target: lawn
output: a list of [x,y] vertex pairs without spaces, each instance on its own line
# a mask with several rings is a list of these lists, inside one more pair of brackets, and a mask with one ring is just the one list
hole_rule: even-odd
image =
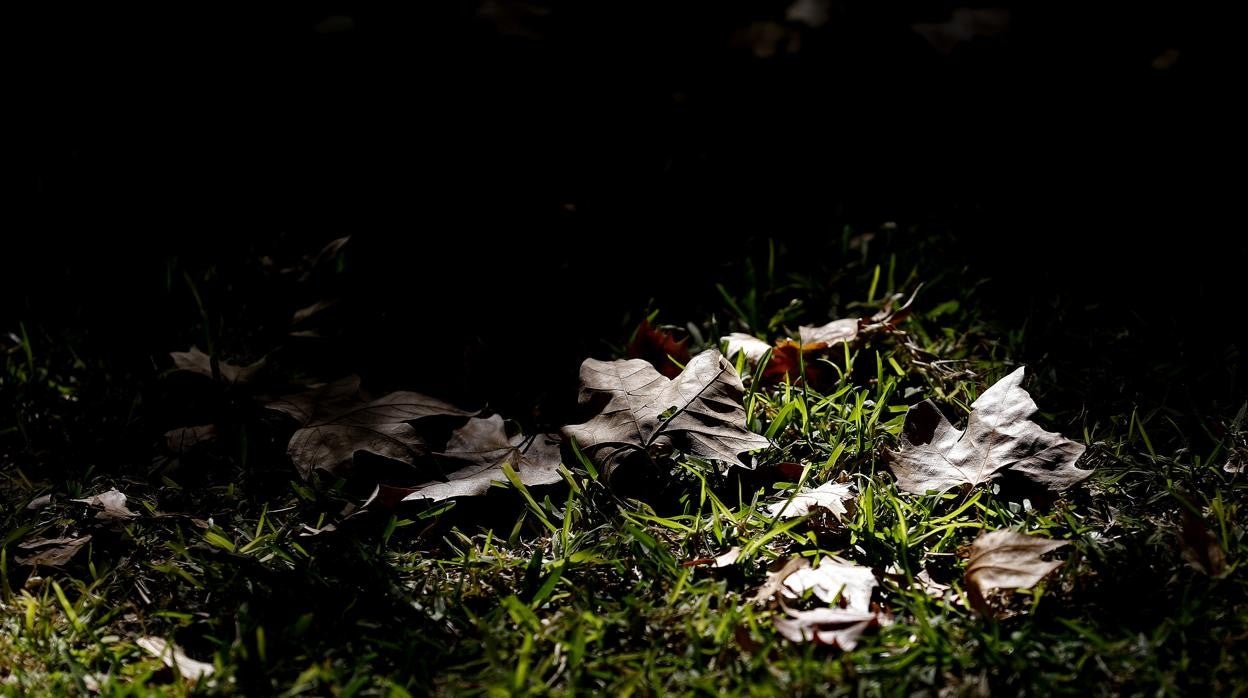
[[[990,293],[984,281],[1009,270],[958,267],[938,235],[910,237],[889,227],[829,234],[826,256],[813,263],[771,242],[715,280],[691,274],[699,304],[659,297],[610,317],[613,335],[576,338],[599,360],[647,361],[669,381],[721,351],[732,368],[694,386],[718,400],[719,409],[694,414],[661,402],[637,424],[647,438],[577,444],[565,431],[558,451],[537,453],[544,435],[600,416],[596,392],[576,407],[576,385],[555,394],[503,390],[504,398],[451,405],[451,396],[411,397],[396,378],[354,363],[371,348],[336,354],[356,308],[328,303],[361,279],[351,242],[286,251],[288,261],[249,253],[211,265],[168,259],[158,285],[172,343],[123,360],[94,350],[55,318],[30,317],[3,331],[0,382],[0,691],[13,695],[122,695],[915,694],[1243,694],[1248,683],[1242,659],[1248,640],[1248,588],[1244,575],[1248,417],[1233,379],[1217,402],[1195,406],[1179,401],[1173,384],[1195,374],[1216,385],[1225,366],[1148,353],[1123,362],[1136,319],[1069,329],[1068,306],[1022,311]],[[1006,461],[978,453],[936,492],[898,474],[923,446],[917,406],[927,399],[955,430],[992,417],[988,389],[1020,369],[1038,412]],[[423,406],[344,427],[340,397],[359,409],[397,394],[388,405]],[[370,394],[328,395],[315,388],[358,370]],[[801,334],[849,317],[848,334],[818,342]],[[1026,534],[1031,542],[985,552],[991,532]],[[488,449],[462,429],[504,419]],[[1002,429],[1018,431],[1030,414],[1015,405]],[[1059,475],[1045,480],[1017,464],[1031,458]],[[503,361],[489,376],[529,370]],[[455,366],[427,365],[425,374],[454,372]],[[1153,380],[1131,383],[1143,365]]]

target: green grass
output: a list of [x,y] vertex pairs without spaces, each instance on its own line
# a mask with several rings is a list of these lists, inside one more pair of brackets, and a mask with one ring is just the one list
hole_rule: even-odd
[[[933,276],[898,334],[879,336],[827,359],[834,381],[824,392],[798,385],[763,385],[744,365],[751,428],[776,442],[755,473],[694,460],[675,460],[630,489],[626,479],[608,481],[583,459],[565,463],[565,485],[528,490],[513,479],[482,500],[426,510],[415,507],[354,518],[336,531],[308,537],[306,528],[336,521],[344,503],[361,499],[358,484],[322,478],[304,484],[264,437],[263,418],[233,396],[212,403],[235,426],[210,460],[164,456],[131,471],[49,470],[50,476],[22,463],[56,459],[33,432],[55,433],[60,405],[74,400],[95,366],[40,349],[22,326],[7,347],[1,391],[15,408],[5,430],[0,605],[0,691],[14,695],[56,695],[97,689],[101,695],[236,694],[326,695],[515,694],[935,694],[1241,694],[1248,684],[1241,659],[1248,641],[1248,588],[1243,574],[1246,484],[1221,466],[1243,442],[1243,417],[1222,435],[1186,432],[1155,404],[1112,413],[1047,399],[1046,366],[1036,366],[1032,384],[1046,426],[1087,442],[1091,480],[1061,497],[1024,496],[991,486],[920,497],[897,492],[880,455],[895,443],[908,405],[930,396],[964,415],[976,394],[1009,369],[1027,337],[1015,328],[996,328],[977,318],[981,298]],[[837,555],[873,568],[882,580],[877,599],[895,618],[850,652],[786,642],[772,628],[774,610],[749,602],[771,564],[785,557]],[[725,307],[713,318],[690,318],[701,341],[743,328],[770,335],[823,317],[795,300],[823,299],[838,314],[867,315],[893,295],[913,290],[923,273],[905,272],[896,254],[874,264],[864,251],[831,276],[781,277],[774,252],[736,285],[720,286]],[[1002,621],[980,617],[959,601],[964,548],[982,530],[1010,528],[1070,541],[1056,574],[1010,600],[1018,614]],[[858,503],[841,524],[817,517],[773,521],[763,505],[836,477],[856,483]],[[18,541],[88,529],[94,540],[64,571],[18,567]],[[1183,563],[1179,519],[1185,510],[1202,518],[1226,556],[1227,571],[1216,579]],[[215,676],[196,685],[180,679],[134,643],[147,634],[173,639],[192,657],[215,664]],[[72,498],[110,487],[123,489],[142,518],[100,525]],[[733,547],[743,549],[737,564],[724,570],[683,564]],[[915,590],[910,581],[923,569],[955,590],[942,599]],[[25,503],[45,492],[56,497],[50,507],[28,512]],[[780,462],[796,463],[801,476],[781,475]]]

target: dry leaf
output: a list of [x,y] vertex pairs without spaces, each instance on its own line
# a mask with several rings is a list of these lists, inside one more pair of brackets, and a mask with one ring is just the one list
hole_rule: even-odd
[[[214,376],[212,368],[212,358],[193,345],[190,350],[185,352],[170,352],[176,371],[186,371],[211,378]],[[250,381],[264,364],[264,359],[245,367],[238,366],[221,361],[217,362],[220,379],[226,382],[242,384]]]
[[133,518],[140,515],[128,509],[125,505],[128,496],[114,488],[112,488],[107,492],[87,498],[70,500],[82,503],[101,510],[96,513],[95,518],[104,520]]
[[590,458],[609,472],[632,453],[642,451],[653,454],[675,447],[693,456],[740,464],[739,454],[769,446],[770,441],[746,429],[742,385],[732,365],[716,350],[711,349],[694,357],[675,380],[666,379],[647,362],[637,359],[608,362],[588,358],[582,365],[579,404],[597,414],[589,422],[564,427],[563,433],[576,441]]
[[783,565],[774,571],[770,572],[766,580],[750,600],[755,603],[764,603],[770,600],[784,588],[784,582],[790,575],[799,570],[809,567],[809,561],[804,558],[792,558],[785,561]]
[[785,616],[775,618],[775,625],[779,633],[788,640],[795,642],[812,642],[837,647],[846,651],[853,650],[857,645],[860,637],[869,629],[884,623],[885,619],[881,614],[874,612],[864,612],[830,608],[818,608],[806,611],[784,608]]
[[90,534],[75,538],[67,537],[51,539],[42,538],[25,541],[17,545],[21,549],[33,552],[23,557],[18,557],[14,560],[20,565],[35,566],[61,567],[66,564],[93,538]]
[[988,601],[991,592],[998,589],[1012,589],[1033,587],[1045,576],[1061,565],[1062,561],[1045,561],[1041,556],[1066,545],[1066,541],[1058,541],[1009,531],[999,530],[981,534],[972,544],[969,561],[964,576],[968,596],[972,607],[984,615],[1001,615]]
[[369,398],[360,391],[360,379],[358,375],[350,375],[330,383],[309,386],[309,390],[296,394],[282,397],[265,405],[269,409],[284,413],[295,419],[301,425],[317,420],[322,420],[347,409],[360,402],[367,402]]
[[44,508],[50,505],[52,501],[52,495],[49,493],[34,498],[27,504],[26,509],[32,511],[36,511]]
[[850,650],[856,646],[861,635],[870,628],[887,622],[887,617],[872,609],[871,596],[878,583],[871,569],[838,559],[824,558],[818,566],[800,565],[783,577],[779,590],[781,595],[790,598],[797,598],[809,591],[821,600],[835,606],[805,610],[783,608],[785,615],[775,619],[775,626],[781,635],[794,642],[815,642]]
[[557,435],[539,435],[529,440],[519,434],[508,438],[502,416],[496,415],[488,418],[474,418],[453,433],[445,450],[439,455],[466,463],[463,467],[448,474],[445,482],[435,481],[416,486],[412,492],[404,497],[403,501],[426,499],[438,501],[453,497],[482,495],[488,491],[493,481],[506,481],[503,464],[510,464],[524,485],[529,486],[551,484],[562,480],[557,467],[561,464],[560,444]]
[[1182,520],[1181,534],[1179,539],[1182,558],[1194,569],[1212,577],[1219,577],[1226,573],[1225,554],[1217,538],[1199,517],[1184,509],[1181,516]]
[[1019,368],[992,386],[975,401],[965,431],[957,430],[931,401],[924,401],[910,408],[906,418],[899,451],[886,453],[900,490],[920,494],[930,491],[942,492],[964,484],[976,485],[995,479],[1005,470],[1020,474],[1031,481],[1055,490],[1065,489],[1087,478],[1093,471],[1077,469],[1075,463],[1085,451],[1085,446],[1055,433],[1046,431],[1029,419],[1038,409],[1021,385],[1025,369]]
[[215,671],[215,667],[211,664],[192,659],[183,653],[181,649],[161,638],[153,636],[138,638],[136,644],[151,655],[158,658],[167,666],[174,669],[186,680],[195,681],[211,676]]
[[720,339],[726,344],[726,355],[732,357],[740,353],[744,355],[750,364],[757,364],[773,346],[751,335],[739,332],[730,334]]
[[847,318],[833,321],[819,327],[805,326],[799,327],[799,340],[805,352],[817,349],[829,348],[838,343],[851,342],[857,335],[860,324],[858,318]]
[[636,330],[626,349],[628,357],[647,361],[658,368],[659,372],[669,378],[674,378],[680,374],[682,366],[688,363],[691,355],[687,346],[688,338],[677,341],[669,331],[654,326],[647,320],[643,320]]
[[838,519],[849,511],[845,503],[854,498],[852,483],[829,482],[798,494],[789,499],[774,503],[768,506],[767,511],[768,515],[773,517],[782,516],[786,519],[807,515],[814,507],[822,507],[832,512]]
[[186,427],[170,430],[164,434],[167,448],[174,453],[182,453],[199,444],[215,441],[218,436],[216,425],[205,425]]
[[470,416],[476,413],[462,410],[440,400],[411,391],[397,391],[366,403],[361,395],[351,393],[351,381],[333,384],[313,393],[289,397],[268,406],[291,415],[305,414],[309,420],[291,437],[287,452],[303,477],[307,478],[315,468],[335,473],[350,464],[356,452],[363,451],[411,464],[416,454],[423,453],[424,441],[408,422],[432,416]]
[[838,559],[825,557],[817,567],[803,567],[794,571],[785,578],[779,591],[783,596],[796,599],[808,591],[821,600],[829,604],[836,603],[840,608],[853,611],[870,612],[872,592],[878,583],[871,569]]
[[298,309],[293,314],[291,324],[298,324],[338,304],[338,299],[331,299],[329,300],[323,300]]

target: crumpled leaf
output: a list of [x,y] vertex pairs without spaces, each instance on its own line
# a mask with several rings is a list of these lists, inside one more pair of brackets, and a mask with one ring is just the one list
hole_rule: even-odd
[[[174,370],[179,371],[185,371],[213,378],[212,358],[197,347],[193,345],[190,350],[185,352],[170,352],[170,356],[174,362]],[[228,383],[244,384],[250,381],[265,363],[261,360],[244,367],[218,361],[219,378]]]
[[780,592],[783,596],[796,599],[808,591],[823,601],[830,604],[834,602],[841,608],[859,611],[869,611],[872,593],[878,583],[871,569],[842,560],[825,556],[817,567],[804,566],[794,571],[785,578]]
[[506,481],[503,464],[510,464],[525,486],[550,484],[562,480],[557,467],[561,464],[560,443],[557,436],[540,434],[530,440],[519,434],[508,438],[503,418],[499,414],[486,418],[473,418],[453,433],[445,450],[438,455],[464,462],[466,466],[448,474],[445,482],[435,481],[416,486],[412,492],[404,497],[403,501],[424,499],[439,501],[453,497],[482,495],[488,491],[493,481]]
[[742,353],[751,364],[757,364],[773,346],[749,334],[736,332],[721,338],[726,344],[726,352],[729,357]]
[[821,600],[834,606],[802,610],[784,607],[785,616],[776,617],[775,624],[781,635],[794,642],[815,642],[839,647],[844,650],[852,650],[863,633],[870,628],[888,622],[886,617],[872,609],[871,596],[878,583],[871,569],[838,559],[824,558],[816,568],[803,564],[783,578],[779,591],[782,596],[795,599],[808,591]]
[[563,427],[564,435],[575,440],[590,458],[609,472],[629,455],[640,450],[653,454],[675,447],[693,456],[739,464],[739,454],[768,446],[771,442],[746,428],[742,385],[733,367],[717,350],[710,349],[694,357],[675,380],[666,379],[647,362],[638,359],[610,361],[586,359],[581,368],[580,406],[596,411],[596,416],[585,423]]
[[52,495],[49,493],[34,498],[27,504],[26,509],[30,511],[36,511],[44,508],[48,506],[52,503]]
[[286,451],[304,479],[317,469],[336,472],[350,465],[356,452],[363,451],[411,464],[415,456],[424,452],[424,441],[409,422],[432,416],[471,416],[477,413],[460,409],[435,398],[408,391],[397,391],[368,402],[359,389],[358,378],[350,377],[301,394],[285,397],[267,405],[271,409],[284,412],[305,425],[292,435]]
[[199,444],[215,441],[218,436],[217,428],[214,424],[203,425],[177,428],[169,431],[164,434],[166,446],[172,453],[182,453]]
[[19,565],[36,566],[61,567],[67,564],[92,538],[90,534],[79,537],[64,537],[52,539],[42,538],[28,540],[17,545],[20,549],[32,551],[30,555],[14,558]]
[[83,503],[95,508],[101,509],[96,514],[95,518],[104,520],[133,518],[140,515],[130,510],[126,506],[127,496],[113,487],[107,492],[87,498],[75,499],[70,501]]
[[816,384],[820,384],[825,374],[818,361],[819,356],[838,344],[853,341],[858,335],[860,320],[856,318],[847,318],[833,321],[821,326],[800,326],[798,340],[778,339],[774,346],[748,334],[733,333],[720,338],[726,345],[726,351],[730,357],[742,352],[750,364],[757,365],[770,349],[771,354],[763,373],[763,379],[768,382],[796,381],[801,380],[804,368],[806,378]]
[[909,493],[942,492],[964,484],[975,485],[991,481],[1007,470],[1020,474],[1032,482],[1056,490],[1066,489],[1088,477],[1092,471],[1074,467],[1087,447],[1058,434],[1046,431],[1028,419],[1039,409],[1021,385],[1025,369],[1019,368],[992,386],[975,401],[965,431],[957,430],[930,400],[914,405],[907,413],[899,450],[886,452],[899,489]]
[[833,608],[817,608],[809,610],[797,610],[784,608],[785,616],[775,618],[776,629],[784,637],[793,642],[811,642],[838,647],[843,650],[850,651],[856,647],[860,638],[868,629],[886,623],[886,618],[877,612],[865,612]]
[[1199,517],[1184,509],[1182,513],[1182,526],[1179,540],[1182,558],[1190,567],[1211,577],[1221,577],[1226,571],[1226,563],[1225,554],[1217,538]]
[[838,518],[848,512],[845,502],[854,499],[852,483],[828,482],[813,489],[807,490],[794,496],[789,500],[783,500],[767,506],[768,515],[774,517],[781,516],[785,519],[807,515],[814,507],[822,507],[829,510]]
[[665,329],[653,326],[648,319],[640,323],[626,349],[628,357],[646,360],[658,368],[659,372],[669,378],[674,378],[680,374],[682,365],[687,364],[691,355],[687,345],[688,337],[677,341],[673,335]]
[[857,318],[846,318],[833,321],[821,326],[799,326],[799,340],[806,352],[815,349],[829,348],[838,343],[852,341],[857,335],[860,322]]
[[1060,541],[1009,531],[999,530],[981,534],[972,544],[968,565],[964,573],[968,598],[972,607],[984,615],[1002,615],[988,600],[991,592],[998,589],[1012,589],[1033,587],[1044,577],[1061,565],[1062,561],[1045,561],[1041,556],[1066,545],[1066,541]]
[[215,671],[215,665],[190,658],[177,646],[159,637],[150,636],[137,639],[135,644],[153,656],[160,659],[165,665],[176,670],[185,680],[196,681],[211,676]]

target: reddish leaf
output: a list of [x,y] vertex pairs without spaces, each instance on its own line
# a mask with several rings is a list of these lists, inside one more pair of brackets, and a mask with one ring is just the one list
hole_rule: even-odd
[[691,355],[687,345],[688,337],[677,341],[670,332],[662,328],[653,326],[647,318],[640,323],[626,349],[629,359],[641,359],[653,364],[665,377],[674,378],[679,375],[684,365],[688,363]]

